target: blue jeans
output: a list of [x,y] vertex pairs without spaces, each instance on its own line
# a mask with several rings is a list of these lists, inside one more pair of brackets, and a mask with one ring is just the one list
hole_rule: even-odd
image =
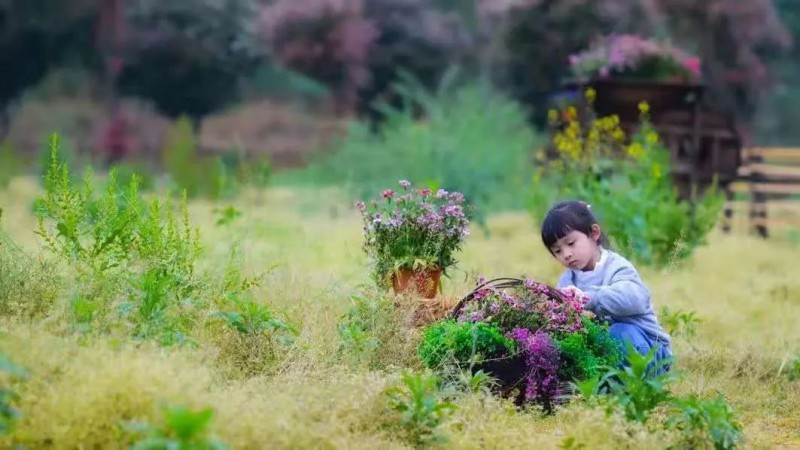
[[[653,367],[663,360],[672,357],[671,349],[668,343],[655,340],[651,338],[638,326],[627,323],[618,322],[611,325],[609,329],[609,333],[614,339],[620,343],[623,354],[623,366],[627,366],[627,349],[624,342],[630,342],[640,355],[646,355],[654,346],[658,346],[653,360],[648,366],[648,372],[651,372]],[[671,370],[671,362],[659,368],[656,374],[660,374]]]

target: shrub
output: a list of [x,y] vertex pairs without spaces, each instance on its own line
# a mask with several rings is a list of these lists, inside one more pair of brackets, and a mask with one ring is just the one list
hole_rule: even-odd
[[117,306],[123,317],[130,321],[136,336],[173,339],[188,330],[189,317],[182,313],[182,303],[200,289],[200,282],[195,275],[194,265],[199,253],[199,239],[196,231],[189,226],[185,202],[182,206],[183,220],[176,219],[170,199],[162,204],[158,199],[147,205],[138,194],[138,180],[135,176],[125,190],[118,186],[115,171],[111,172],[103,192],[99,194],[94,190],[95,181],[91,171],[87,171],[82,187],[71,185],[68,165],[58,159],[58,136],[51,137],[51,164],[45,176],[45,193],[36,200],[39,234],[48,248],[71,264],[77,276],[78,290],[73,301],[73,311],[81,321],[91,322],[100,314],[109,314],[110,302],[123,300]]
[[262,12],[262,25],[265,37],[271,50],[284,65],[315,79],[332,89],[344,107],[350,109],[354,108],[357,89],[369,80],[367,65],[370,48],[374,42],[378,32],[373,24],[364,17],[362,2],[358,0],[336,0],[316,1],[282,0],[266,6]]
[[118,87],[123,94],[145,97],[152,100],[158,109],[166,115],[175,118],[185,115],[191,118],[195,129],[199,129],[202,117],[235,101],[238,96],[238,83],[242,76],[254,70],[264,55],[256,35],[254,20],[258,5],[252,0],[199,0],[163,2],[156,0],[145,0],[128,5],[125,10],[130,28],[130,45],[118,81]]
[[[616,116],[589,118],[587,128],[582,125],[575,109],[569,106],[563,113],[566,122],[554,135],[553,141],[559,156],[549,164],[545,176],[542,168],[534,181],[534,194],[531,206],[537,218],[543,217],[553,200],[553,194],[542,188],[542,184],[558,185],[558,196],[580,199],[590,204],[616,248],[630,258],[646,264],[660,266],[684,260],[691,256],[695,249],[706,242],[706,237],[716,224],[724,202],[724,196],[713,186],[697,197],[695,205],[680,197],[672,181],[670,154],[647,117],[647,105],[643,103],[640,127],[628,140]],[[559,114],[552,110],[550,118],[559,123]],[[587,97],[591,100],[594,91],[588,90]]]
[[[366,122],[354,123],[334,154],[321,163],[329,180],[344,181],[354,198],[361,199],[381,190],[392,180],[410,179],[435,191],[439,188],[461,192],[475,208],[474,218],[479,225],[485,224],[485,216],[489,211],[506,208],[524,208],[524,199],[520,194],[533,172],[528,157],[538,138],[526,123],[524,114],[517,104],[474,83],[451,90],[446,83],[437,93],[431,93],[410,81],[401,85],[408,107],[385,107],[386,122],[378,134],[373,133]],[[411,107],[411,103],[422,105],[423,120],[418,120]]]

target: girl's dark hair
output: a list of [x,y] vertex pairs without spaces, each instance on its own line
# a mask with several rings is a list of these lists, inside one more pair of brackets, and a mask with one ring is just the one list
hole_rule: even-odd
[[[549,251],[557,241],[573,231],[578,231],[590,236],[592,231],[592,226],[599,223],[588,204],[582,201],[572,200],[557,203],[551,207],[542,224],[541,233],[542,242]],[[609,244],[605,234],[601,232],[599,240],[599,244],[607,248]]]

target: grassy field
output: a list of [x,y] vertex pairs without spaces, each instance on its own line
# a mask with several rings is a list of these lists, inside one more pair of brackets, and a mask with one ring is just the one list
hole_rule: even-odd
[[[284,313],[299,328],[296,343],[273,356],[263,355],[261,343],[205,329],[195,329],[196,347],[163,347],[124,338],[121,334],[85,335],[69,331],[58,312],[66,301],[59,295],[50,312],[32,321],[13,317],[3,317],[1,347],[11,360],[28,371],[29,379],[14,385],[20,396],[15,404],[21,414],[13,430],[0,440],[0,447],[22,444],[28,448],[122,448],[130,441],[122,424],[129,421],[159,422],[164,401],[194,408],[213,407],[210,431],[234,448],[409,448],[397,426],[398,419],[387,408],[382,389],[395,384],[404,369],[421,369],[415,353],[417,334],[408,304],[393,308],[393,298],[376,293],[369,285],[369,262],[361,253],[361,225],[351,205],[335,190],[275,187],[263,192],[247,191],[232,203],[243,214],[227,226],[216,226],[218,204],[198,200],[189,203],[190,220],[200,231],[203,269],[221,272],[232,245],[240,245],[246,273],[270,270],[265,282],[257,291],[257,299]],[[674,346],[681,378],[674,388],[677,393],[708,395],[720,390],[734,408],[745,427],[745,448],[800,448],[800,381],[791,381],[787,375],[792,359],[800,355],[800,279],[794,273],[798,248],[783,241],[761,241],[738,234],[726,236],[716,233],[688,264],[665,271],[640,270],[653,291],[656,307],[695,312],[700,320],[692,337],[676,336]],[[454,413],[439,427],[443,448],[557,448],[570,436],[575,448],[663,448],[669,436],[610,417],[576,403],[544,419],[535,412],[516,412],[511,405],[481,393],[458,396]],[[459,265],[444,282],[443,304],[451,303],[470,290],[475,276],[527,276],[553,284],[560,269],[538,241],[536,225],[524,211],[491,215],[488,235],[474,230],[461,256]],[[17,178],[0,195],[3,229],[29,256],[43,256],[30,206],[40,186],[33,179]],[[337,325],[360,297],[370,299],[381,345],[365,350],[344,346]],[[61,265],[41,277],[62,273]]]

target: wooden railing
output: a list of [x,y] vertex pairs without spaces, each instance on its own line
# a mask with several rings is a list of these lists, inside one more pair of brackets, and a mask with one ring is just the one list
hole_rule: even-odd
[[[765,238],[769,236],[771,228],[786,227],[800,231],[800,148],[752,148],[744,150],[743,163],[739,170],[737,182],[732,183],[724,218],[728,222],[722,227],[728,231],[735,211],[749,207],[750,230],[760,236]],[[745,197],[744,201],[735,201],[736,192]]]

